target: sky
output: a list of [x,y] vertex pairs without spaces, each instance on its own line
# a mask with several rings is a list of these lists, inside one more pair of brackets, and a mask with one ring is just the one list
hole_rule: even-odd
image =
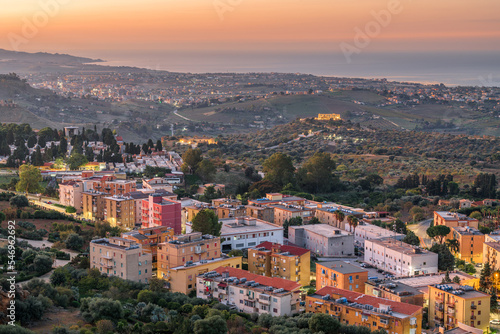
[[0,48],[30,52],[45,51],[97,57],[100,53],[105,56],[108,52],[135,52],[139,50],[207,52],[226,50],[242,52],[353,52],[363,50],[386,52],[500,51],[500,1],[496,0],[266,0],[42,0],[24,0],[20,1],[0,0]]

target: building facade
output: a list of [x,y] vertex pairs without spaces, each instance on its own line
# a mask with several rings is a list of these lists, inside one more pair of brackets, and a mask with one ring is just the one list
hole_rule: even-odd
[[246,208],[246,214],[247,216],[266,221],[272,223],[274,223],[274,208],[264,205],[247,205]]
[[135,209],[135,203],[133,199],[129,197],[115,195],[110,197],[104,197],[105,203],[105,213],[104,211],[105,220],[110,223],[111,227],[120,227],[129,230],[134,229],[136,221]]
[[103,274],[110,276],[116,276],[128,280],[144,283],[148,283],[152,276],[152,255],[144,251],[141,244],[136,243],[135,241],[117,237],[113,237],[108,239],[104,238],[90,241],[90,267],[98,269]]
[[250,217],[239,217],[237,218],[221,219],[222,224],[221,233],[222,252],[228,252],[234,249],[238,249],[241,250],[257,246],[259,244],[267,241],[269,242],[283,244],[283,228],[265,221]]
[[197,277],[197,298],[217,300],[223,304],[234,307],[239,311],[247,313],[268,314],[272,316],[291,316],[300,312],[300,290],[301,285],[299,283],[276,277],[267,277],[250,273],[244,270],[224,267],[219,267],[211,272],[206,273]]
[[321,313],[330,315],[337,319],[344,325],[354,325],[366,327],[373,331],[383,329],[388,333],[409,334],[418,334],[422,333],[422,307],[405,303],[401,303],[356,292],[341,289],[333,287],[324,287],[312,295],[306,296],[306,313]]
[[478,329],[485,330],[489,327],[490,315],[490,300],[491,296],[485,293],[474,290],[474,288],[457,284],[438,284],[429,286],[429,325],[431,329],[437,326],[445,327],[445,329],[451,329],[457,327],[458,322]]
[[341,261],[332,261],[328,262],[316,262],[316,288],[319,289],[326,286],[330,286],[346,290],[364,293],[365,291],[365,283],[368,279],[368,271],[360,267]]
[[451,230],[453,235],[453,239],[458,240],[459,244],[459,251],[455,254],[458,258],[467,262],[476,263],[483,263],[483,250],[485,239],[485,235],[478,230],[472,227],[466,226],[468,227],[452,227]]
[[163,226],[171,227],[174,231],[175,234],[180,234],[182,229],[181,218],[181,206],[180,202],[169,200],[171,199],[166,198],[159,194],[150,194],[148,198],[142,201],[142,227],[145,228]]
[[[464,227],[468,226],[473,228],[478,229],[478,220],[469,217],[463,214],[449,212],[447,211],[434,211],[434,225],[444,225],[450,227],[450,228],[455,227]],[[450,236],[451,238],[451,231]]]
[[275,204],[271,205],[274,210],[274,222],[276,225],[283,226],[284,222],[293,218],[300,217],[305,225],[307,224],[314,215],[314,210],[303,206],[293,205],[291,204],[281,203],[279,204]]
[[385,238],[376,240],[365,240],[364,255],[364,262],[368,263],[378,268],[391,273],[397,276],[410,276],[434,273],[438,273],[438,255],[427,250],[419,248],[391,238]]
[[321,256],[331,257],[332,256],[350,256],[354,255],[354,236],[350,233],[325,224],[316,224],[314,225],[290,226],[289,229],[289,241],[298,246],[308,249],[312,252]]
[[74,181],[64,182],[59,184],[59,201],[61,205],[74,207],[77,211],[77,213],[82,213],[83,211],[82,198],[83,186],[82,182]]
[[105,212],[106,204],[105,197],[109,195],[106,193],[91,190],[82,193],[82,213],[85,219],[94,220],[105,220]]
[[264,242],[253,248],[248,248],[248,271],[254,274],[263,275],[269,277],[278,277],[300,283],[301,285],[306,286],[310,284],[310,251],[306,249],[298,247],[286,245],[274,244],[270,242]]

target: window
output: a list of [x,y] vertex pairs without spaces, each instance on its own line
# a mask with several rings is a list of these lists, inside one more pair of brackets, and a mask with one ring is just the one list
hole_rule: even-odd
[[139,275],[141,275],[142,274],[140,269],[139,271]]
[[192,289],[192,285],[190,285],[192,284],[188,285],[188,289]]
[[356,275],[355,278],[358,279],[359,279],[359,275]]
[[278,310],[275,308],[273,308],[273,312],[276,313],[278,313]]
[[277,298],[273,298],[273,302],[276,303],[278,302]]
[[123,263],[121,263],[121,267],[123,268]]

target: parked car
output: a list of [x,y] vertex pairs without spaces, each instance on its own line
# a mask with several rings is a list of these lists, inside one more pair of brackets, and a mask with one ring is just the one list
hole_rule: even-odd
[[494,320],[490,320],[490,324],[493,325],[500,325],[500,320],[498,319],[492,319]]

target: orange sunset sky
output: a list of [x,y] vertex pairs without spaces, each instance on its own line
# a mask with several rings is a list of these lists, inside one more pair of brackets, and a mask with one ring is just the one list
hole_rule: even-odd
[[[1,7],[0,16],[0,48],[13,49],[11,39],[15,36],[25,38],[22,27],[36,18],[45,19],[33,36],[29,36],[18,46],[18,51],[39,51],[73,53],[87,55],[92,50],[204,50],[225,49],[274,51],[305,50],[331,51],[338,50],[341,42],[352,43],[356,28],[364,29],[365,25],[374,20],[372,13],[387,9],[390,2],[395,2],[401,9],[400,13],[391,16],[390,23],[372,39],[369,48],[374,51],[449,51],[500,50],[500,1],[496,0],[318,0],[101,0],[33,0],[11,1],[0,0]],[[43,13],[44,4],[51,4],[50,16]]]

